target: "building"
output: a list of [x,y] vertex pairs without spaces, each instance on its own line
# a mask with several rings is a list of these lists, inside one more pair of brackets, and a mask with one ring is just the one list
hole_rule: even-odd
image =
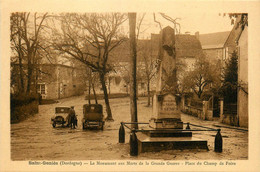
[[[47,63],[43,64],[38,64],[35,68],[32,78],[31,92],[36,92],[40,93],[43,99],[58,99],[73,96],[79,95],[83,94],[86,87],[86,82],[85,84],[86,76],[86,69],[83,67],[77,66],[79,67],[74,67],[70,65],[66,64],[60,64],[58,63],[54,64]],[[19,92],[17,91],[21,88],[20,77],[18,68],[18,64],[12,64],[12,80],[11,87],[14,93]],[[26,77],[24,77],[24,82],[26,85]],[[27,65],[22,65],[25,66]]]
[[[225,31],[227,32],[221,32],[205,34],[200,34],[199,36],[199,32],[196,32],[195,34],[200,41],[202,46],[203,51],[209,60],[212,61],[218,60],[225,61],[228,56],[229,56],[229,52],[231,52],[230,47],[226,47],[226,45],[225,45],[231,32],[229,31]],[[236,45],[233,46],[236,47]],[[234,42],[235,44],[235,41]]]
[[239,85],[238,90],[238,96],[237,109],[238,109],[237,113],[239,122],[239,126],[244,127],[248,127],[248,26],[245,25],[244,29],[242,30],[241,31],[238,38],[237,37],[238,55],[238,81]]
[[74,96],[83,94],[86,87],[86,81],[85,83],[86,75],[85,70],[84,68],[80,68],[68,66],[60,64],[42,64],[41,67],[40,67],[42,71],[45,71],[45,74],[41,74],[38,79],[37,87],[37,91],[41,94],[43,99],[57,99]]
[[225,66],[225,63],[230,56],[236,49],[236,43],[237,35],[239,34],[240,30],[235,27],[230,31],[220,32],[204,34],[199,34],[199,32],[194,33],[201,43],[201,44],[203,51],[209,61],[210,60],[213,64],[217,61],[221,62],[222,70]]
[[[108,90],[111,94],[116,93],[124,93],[128,94],[129,86],[129,64],[130,60],[129,49],[129,41],[127,40],[111,52],[109,62],[111,64],[113,64],[115,71],[108,74],[106,83],[107,83]],[[156,73],[156,65],[158,56],[159,46],[159,34],[152,34],[151,39],[137,40],[137,75],[138,95],[147,95],[147,79],[146,74],[145,68],[146,70],[145,64],[146,66],[147,62],[152,70],[148,72],[152,74]],[[199,41],[195,35],[185,34],[176,34],[176,53],[177,63],[182,65],[182,70],[179,70],[178,75],[180,75],[184,72],[192,69],[197,57],[202,54],[202,49],[201,45]],[[156,90],[156,78],[152,76],[150,87],[151,92]],[[149,56],[149,61],[145,61],[145,56]],[[101,93],[102,89],[100,88],[97,93]]]

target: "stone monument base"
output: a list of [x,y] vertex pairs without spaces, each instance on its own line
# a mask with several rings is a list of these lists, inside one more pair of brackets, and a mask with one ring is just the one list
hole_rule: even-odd
[[150,127],[154,129],[183,129],[183,122],[179,119],[166,118],[162,119],[158,119],[152,118],[154,119],[150,119],[149,124]]
[[192,137],[192,132],[190,131],[181,131],[165,130],[167,129],[163,130],[160,130],[156,129],[158,130],[154,129],[156,130],[151,130],[147,132],[144,132],[147,136],[152,137]]
[[138,143],[138,149],[139,153],[144,152],[154,152],[164,150],[177,150],[196,149],[203,149],[207,151],[209,150],[207,144],[207,140],[203,140],[192,137],[150,137],[143,133],[137,133]]

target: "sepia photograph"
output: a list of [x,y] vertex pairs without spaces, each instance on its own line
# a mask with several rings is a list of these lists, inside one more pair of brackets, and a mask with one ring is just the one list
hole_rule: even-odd
[[[93,5],[94,10],[72,10],[56,10],[44,8],[38,10],[27,8],[5,10],[5,15],[1,17],[1,36],[3,36],[3,21],[5,21],[5,39],[1,41],[8,45],[2,50],[7,52],[0,60],[5,62],[5,68],[1,68],[1,77],[5,79],[6,91],[0,90],[8,99],[1,98],[1,113],[6,116],[1,118],[1,140],[8,138],[5,142],[6,158],[9,164],[23,164],[26,169],[19,169],[18,165],[15,167],[3,168],[3,171],[52,171],[61,167],[66,171],[130,171],[162,171],[185,170],[209,170],[232,171],[242,164],[251,164],[249,140],[259,146],[259,127],[253,128],[260,117],[251,123],[249,115],[257,115],[257,110],[250,110],[255,101],[249,100],[249,93],[259,88],[255,86],[257,80],[252,80],[249,62],[253,53],[250,48],[250,36],[260,34],[251,31],[250,27],[260,28],[249,23],[259,17],[259,2],[255,16],[250,15],[249,7],[244,10],[229,10],[222,4],[212,11],[203,8],[204,4],[190,4],[187,11],[187,5],[178,3],[184,9],[172,10],[168,8],[143,10],[139,6],[136,11],[131,5],[129,10],[120,10],[113,8],[109,10],[96,10],[100,4]],[[255,168],[248,171],[259,171],[259,164],[254,164]],[[252,140],[249,135],[256,131]],[[259,50],[255,49],[255,54],[259,56]],[[255,149],[255,154],[259,152],[259,147]],[[171,0],[168,4],[175,4]],[[1,162],[5,161],[1,155]],[[215,6],[210,3],[209,7]]]

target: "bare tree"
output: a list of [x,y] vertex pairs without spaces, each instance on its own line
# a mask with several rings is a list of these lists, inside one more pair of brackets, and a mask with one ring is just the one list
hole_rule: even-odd
[[[138,46],[138,55],[143,58],[139,60],[139,66],[137,67],[138,71],[137,74],[137,78],[145,78],[147,89],[148,101],[147,106],[150,106],[150,96],[151,98],[150,91],[150,85],[151,79],[155,76],[156,72],[155,68],[156,64],[156,60],[152,58],[152,46],[151,48],[152,43],[149,41],[142,42],[142,40],[138,40],[139,34],[142,33],[149,28],[150,27],[148,27],[141,31],[142,23],[144,19],[145,15],[145,12],[140,18],[137,23],[137,32],[136,36],[138,41],[137,48]],[[143,74],[140,74],[141,73]]]
[[[177,34],[178,32],[180,35],[181,30],[181,26],[180,25],[177,21],[178,20],[180,20],[180,18],[176,18],[174,19],[164,13],[160,13],[163,18],[169,21],[174,24],[174,28]],[[179,30],[177,29],[179,28]],[[178,28],[177,27],[178,25]]]
[[153,59],[152,50],[152,48],[150,42],[149,43],[145,43],[141,45],[139,45],[140,47],[139,53],[142,59],[141,58],[141,63],[144,65],[140,65],[142,66],[137,68],[141,71],[142,71],[142,77],[145,78],[147,89],[147,96],[148,96],[147,106],[150,106],[150,96],[151,98],[150,86],[152,78],[155,76],[156,72],[156,66],[157,64],[156,59]]
[[[33,78],[33,73],[37,67],[37,65],[42,57],[42,53],[47,51],[43,39],[43,32],[46,26],[45,27],[44,23],[48,15],[47,13],[43,14],[21,12],[17,13],[12,13],[10,18],[11,22],[11,47],[15,55],[13,56],[18,57],[19,70],[20,76],[21,93],[25,91],[28,94],[31,90],[31,85]],[[25,90],[24,86],[25,84],[23,79],[25,74],[26,74],[27,78],[26,90]],[[25,65],[26,63],[26,73],[24,72]]]
[[112,66],[109,62],[109,55],[113,49],[120,45],[125,39],[119,32],[118,34],[119,27],[126,19],[126,15],[118,13],[106,13],[102,14],[94,13],[83,14],[68,13],[60,15],[59,19],[61,22],[61,32],[59,29],[55,29],[54,32],[56,36],[54,42],[54,47],[58,50],[63,54],[69,55],[69,57],[77,60],[83,63],[93,71],[99,73],[99,77],[102,87],[104,94],[105,101],[107,114],[106,120],[113,120],[111,110],[109,103],[108,94],[105,79],[106,74],[112,70]]

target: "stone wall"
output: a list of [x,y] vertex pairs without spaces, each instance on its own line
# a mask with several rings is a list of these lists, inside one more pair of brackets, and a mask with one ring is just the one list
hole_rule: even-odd
[[238,112],[239,122],[239,126],[244,127],[248,127],[248,94],[247,94],[244,92],[240,90],[238,93]]
[[220,116],[220,120],[222,123],[234,126],[237,126],[238,122],[237,114],[228,114],[226,113]]
[[183,112],[190,115],[197,117],[204,120],[213,120],[213,111],[214,110],[210,109],[209,110],[208,101],[203,101],[203,103],[202,107],[198,107],[189,105],[185,105],[183,98],[182,100],[182,104],[181,108],[182,112]]

